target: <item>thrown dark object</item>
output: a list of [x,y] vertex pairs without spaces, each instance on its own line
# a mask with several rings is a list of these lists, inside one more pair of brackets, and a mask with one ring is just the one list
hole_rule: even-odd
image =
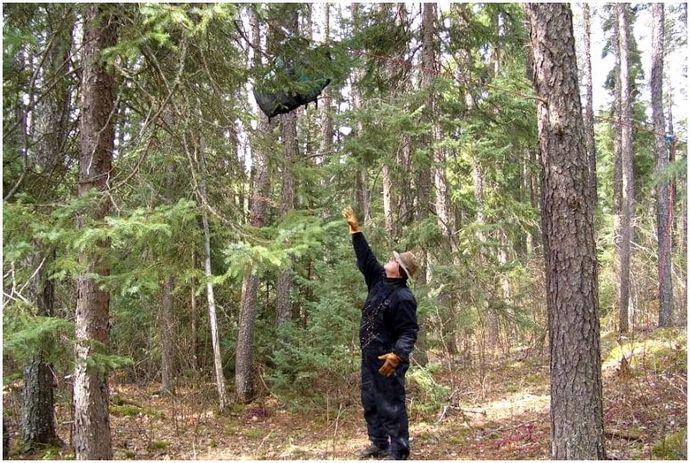
[[325,77],[321,71],[315,69],[315,64],[324,59],[331,61],[330,53],[325,48],[307,48],[292,62],[285,63],[281,58],[277,59],[275,68],[277,72],[272,72],[252,90],[258,105],[270,121],[276,115],[288,113],[301,106],[313,102],[318,106],[318,97],[326,86],[331,82],[331,78]]
[[313,88],[306,92],[297,91],[288,93],[281,91],[270,93],[257,92],[255,88],[253,93],[258,105],[270,121],[276,115],[288,113],[301,106],[313,102],[318,106],[318,97],[326,86],[330,83],[331,79],[321,79],[314,82]]

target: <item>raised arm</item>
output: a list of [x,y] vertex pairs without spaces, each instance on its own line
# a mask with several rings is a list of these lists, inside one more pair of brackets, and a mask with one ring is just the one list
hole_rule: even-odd
[[352,208],[349,207],[343,210],[343,215],[348,224],[352,238],[353,247],[357,258],[357,266],[364,276],[369,290],[377,281],[383,277],[384,268],[378,261],[369,246],[360,228]]

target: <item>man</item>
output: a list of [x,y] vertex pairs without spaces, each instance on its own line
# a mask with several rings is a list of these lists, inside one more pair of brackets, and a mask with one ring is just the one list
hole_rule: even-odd
[[360,458],[406,459],[409,455],[409,441],[408,422],[405,400],[405,374],[409,366],[409,357],[416,341],[418,329],[415,298],[407,285],[407,279],[413,276],[418,267],[415,256],[408,251],[401,254],[394,252],[384,267],[378,262],[359,227],[358,222],[352,208],[343,209],[343,215],[349,226],[358,267],[363,274],[368,288],[368,295],[362,310],[360,326],[360,343],[362,355],[361,368],[361,396],[368,433],[371,445],[359,453]]

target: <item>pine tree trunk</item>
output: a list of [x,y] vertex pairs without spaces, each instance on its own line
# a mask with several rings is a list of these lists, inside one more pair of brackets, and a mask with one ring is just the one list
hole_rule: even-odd
[[[249,403],[254,397],[252,366],[253,350],[253,341],[257,308],[257,298],[259,279],[255,271],[251,270],[243,277],[235,366],[235,385],[238,402]],[[259,228],[264,226],[267,218],[270,183],[268,157],[264,147],[270,145],[262,140],[254,146],[252,152],[254,156],[253,165],[254,169],[251,205],[249,221],[250,225]],[[252,42],[255,50],[260,50],[260,27],[258,17],[252,16]],[[267,138],[271,136],[272,127],[267,118],[261,116],[257,132],[260,136]],[[261,54],[255,51],[254,58],[254,67],[261,66]]]
[[174,323],[173,300],[174,277],[170,275],[161,286],[162,297],[159,321],[160,325],[161,371],[161,391],[169,393],[174,393],[174,348],[173,344],[174,338]]
[[594,134],[593,86],[592,79],[591,40],[591,21],[590,8],[588,3],[583,3],[583,40],[585,56],[585,62],[583,67],[585,91],[585,104],[584,119],[585,135],[588,158],[588,171],[590,190],[589,196],[595,209],[598,200],[597,173],[596,168],[597,162],[597,158]]
[[[285,218],[290,211],[294,210],[295,196],[295,191],[293,166],[298,157],[297,130],[297,111],[292,112],[281,116],[282,128],[282,141],[285,147],[282,180],[282,188],[280,210],[281,217]],[[291,299],[292,285],[292,273],[291,266],[280,271],[276,286],[276,299],[277,321],[278,327],[289,321],[292,317],[292,303]]]
[[630,301],[630,273],[632,230],[632,219],[634,212],[633,144],[632,135],[632,99],[630,86],[629,43],[628,6],[624,4],[616,4],[619,39],[621,103],[620,108],[621,160],[622,188],[620,222],[620,265],[618,303],[619,301],[619,329],[621,333],[628,332],[631,318]]
[[545,263],[551,358],[551,458],[556,459],[605,459],[604,443],[598,295],[596,289],[597,267],[592,208],[588,200],[588,166],[579,94],[571,11],[569,4],[527,4],[525,8],[529,19],[534,85],[537,97],[539,144],[542,167],[542,217],[545,248]]
[[[673,296],[671,272],[672,220],[672,204],[670,204],[670,189],[667,181],[661,180],[656,184],[656,203],[658,250],[658,272],[659,326],[664,327],[671,326],[673,321]],[[657,3],[652,5],[653,23],[653,41],[651,79],[650,83],[651,91],[652,117],[654,126],[656,167],[656,173],[663,180],[663,172],[667,169],[669,159],[664,138],[665,128],[663,100],[663,66],[664,44],[664,4]]]
[[[55,383],[51,365],[43,361],[43,353],[37,353],[29,361],[24,370],[24,380],[22,396],[21,438],[24,450],[28,451],[42,446],[61,443],[55,428],[53,387]],[[32,299],[36,301],[38,310],[37,315],[45,317],[53,317],[54,297],[54,290],[52,281],[47,278],[47,268],[53,259],[47,258],[36,264],[40,266],[32,284]]]
[[[316,163],[320,165],[326,162],[326,157],[333,152],[333,144],[334,130],[332,112],[332,97],[331,86],[329,85],[323,90],[321,98],[319,102],[319,106],[321,125],[321,142],[318,154],[316,158]],[[331,6],[328,2],[321,5],[323,9],[324,43],[330,44],[330,10]],[[326,179],[322,175],[321,182],[322,189],[326,187]]]
[[[31,136],[34,141],[33,151],[35,155],[34,169],[46,176],[51,176],[64,160],[64,150],[69,134],[69,109],[70,93],[72,89],[65,64],[71,53],[74,18],[73,5],[51,5],[46,7],[47,12],[59,15],[64,21],[59,22],[45,52],[42,85],[52,82],[50,88],[41,88],[42,98],[36,102],[32,115],[35,119]],[[53,387],[55,383],[51,365],[43,361],[43,354],[37,351],[24,368],[24,387],[22,397],[21,439],[24,449],[29,450],[45,445],[62,444],[55,430]],[[52,317],[55,297],[53,281],[49,279],[48,270],[55,259],[55,250],[47,249],[36,241],[31,268],[37,268],[31,286],[31,300],[35,302],[38,316]],[[59,188],[57,179],[55,182],[39,182],[31,185],[32,195],[39,201],[49,202],[54,199],[54,189]]]
[[[99,345],[107,346],[109,341],[109,293],[101,289],[99,283],[90,274],[105,276],[110,274],[107,260],[98,256],[107,253],[109,242],[102,242],[97,244],[101,252],[86,252],[80,256],[80,263],[86,268],[86,272],[78,277],[77,286],[76,317],[76,365],[74,377],[74,423],[73,443],[76,459],[112,459],[112,451],[108,407],[109,393],[107,373],[90,364],[94,351],[100,350]],[[113,116],[115,95],[114,78],[101,62],[101,51],[115,45],[117,38],[116,18],[108,10],[113,7],[106,4],[86,5],[83,50],[80,125],[80,163],[78,192],[81,197],[94,190],[105,191],[109,188],[114,140]],[[90,210],[90,219],[102,220],[109,212],[109,203],[105,197]],[[85,221],[83,217],[79,221],[81,227]]]
[[[298,109],[281,116],[281,133],[282,143],[285,147],[282,177],[282,187],[280,207],[281,218],[285,218],[295,207],[295,184],[294,165],[298,159],[298,142],[297,135],[298,115],[302,110]],[[292,273],[291,266],[280,271],[276,285],[276,299],[277,321],[278,327],[292,319],[292,303],[291,299],[292,285]],[[284,24],[285,29],[294,35],[299,34],[299,18],[296,10],[290,9]]]
[[619,28],[616,14],[616,7],[613,5],[612,19],[614,39],[615,74],[614,79],[614,117],[613,140],[614,162],[614,180],[613,184],[614,194],[613,202],[614,210],[614,244],[615,248],[614,267],[616,278],[616,307],[619,313],[619,332],[628,332],[628,316],[621,318],[620,314],[622,305],[620,299],[621,295],[622,269],[622,220],[623,186],[621,122],[622,98],[622,89],[620,76],[621,66],[620,48],[618,44],[620,39]]
[[[368,174],[367,167],[362,159],[363,164],[358,168],[355,186],[355,200],[357,205],[357,209],[361,215],[364,225],[371,223],[371,217],[369,207],[370,203],[368,187]],[[362,108],[362,91],[360,86],[364,73],[361,69],[354,69],[352,75],[352,82],[351,91],[352,107],[355,112]],[[360,3],[354,3],[350,5],[354,31],[361,32]],[[355,132],[356,136],[361,136],[363,132],[363,124],[358,120],[355,127]]]
[[429,140],[429,146],[433,161],[433,172],[435,200],[434,204],[439,228],[446,239],[450,240],[452,232],[450,228],[450,217],[448,203],[447,183],[445,176],[445,157],[444,150],[438,146],[442,138],[438,109],[438,92],[434,87],[434,83],[439,67],[437,56],[436,35],[436,17],[437,13],[436,4],[432,3],[424,3],[422,25],[423,32],[422,53],[422,87],[428,92],[427,99],[427,117],[431,125],[431,136]]
[[[401,227],[411,224],[415,217],[414,210],[414,190],[410,188],[401,188],[399,202],[400,205],[398,214]],[[402,137],[401,144],[396,160],[406,178],[409,178],[412,168],[412,137],[405,133]],[[411,183],[416,185],[416,179],[412,178]]]

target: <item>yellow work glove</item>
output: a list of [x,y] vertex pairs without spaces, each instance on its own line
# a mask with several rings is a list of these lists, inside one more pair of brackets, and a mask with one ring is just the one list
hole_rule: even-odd
[[353,210],[351,207],[346,207],[348,208],[343,209],[342,214],[348,224],[350,233],[351,235],[360,231],[359,225],[357,219]]
[[378,357],[379,360],[383,360],[385,361],[382,367],[377,371],[382,375],[387,377],[391,376],[394,371],[397,367],[400,361],[399,357],[395,353],[391,352]]

